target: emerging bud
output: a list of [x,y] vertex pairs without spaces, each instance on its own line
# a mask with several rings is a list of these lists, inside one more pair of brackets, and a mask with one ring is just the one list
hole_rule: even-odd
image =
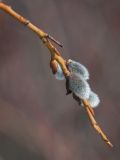
[[98,106],[100,102],[100,100],[97,94],[91,91],[90,94],[90,95],[88,99],[89,102],[92,108],[94,108]]
[[71,72],[71,74],[69,78],[69,89],[78,97],[82,99],[88,99],[90,94],[90,88],[89,84],[85,81],[83,77],[78,74],[77,74],[73,72]]
[[65,78],[62,70],[61,67],[56,60],[51,60],[50,62],[50,66],[54,75],[57,80],[64,80]]
[[52,59],[50,61],[50,66],[52,70],[52,71],[54,75],[57,71],[57,66],[58,64],[56,60]]
[[67,65],[70,72],[78,73],[79,74],[86,80],[90,79],[89,78],[89,73],[86,67],[79,63],[70,59],[67,61]]

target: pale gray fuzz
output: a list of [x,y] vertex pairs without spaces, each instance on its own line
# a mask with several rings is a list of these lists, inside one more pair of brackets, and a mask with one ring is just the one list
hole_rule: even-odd
[[54,76],[56,76],[54,77],[58,80],[64,80],[65,78],[65,77],[61,68],[61,67],[57,62],[57,71]]
[[89,84],[85,81],[83,77],[78,74],[77,74],[73,72],[71,72],[71,74],[69,78],[69,89],[77,96],[82,99],[88,99],[90,94],[90,88]]
[[85,80],[88,80],[89,78],[89,73],[86,67],[78,62],[74,61],[70,59],[69,59],[67,63],[69,71],[72,72],[80,74]]
[[91,90],[90,95],[88,99],[88,103],[89,102],[92,108],[94,108],[98,106],[100,102],[100,100],[97,94],[92,91]]

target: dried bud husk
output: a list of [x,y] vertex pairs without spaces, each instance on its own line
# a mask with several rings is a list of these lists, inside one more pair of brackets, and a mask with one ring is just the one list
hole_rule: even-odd
[[80,106],[82,104],[81,99],[73,93],[72,95],[73,97],[78,103]]
[[69,79],[70,78],[66,77],[66,91],[67,91],[66,95],[68,95],[72,93],[72,92],[69,88]]

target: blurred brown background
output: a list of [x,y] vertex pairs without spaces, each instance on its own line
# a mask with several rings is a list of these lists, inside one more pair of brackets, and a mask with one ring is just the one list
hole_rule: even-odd
[[113,0],[47,0],[6,0],[4,1],[13,7],[13,8],[26,17],[32,22],[50,34],[64,44],[64,49],[61,50],[64,57],[73,59],[79,61],[89,68],[90,73],[90,84],[94,91],[99,94],[101,101],[100,107],[96,108],[96,116],[98,121],[113,143],[115,147],[111,149],[104,143],[91,126],[84,110],[80,108],[71,96],[65,96],[65,82],[55,80],[49,67],[49,61],[50,57],[48,51],[41,42],[36,35],[8,15],[1,11],[0,12],[0,160],[87,160],[120,160],[120,142],[119,138],[120,130],[120,84],[120,0]]

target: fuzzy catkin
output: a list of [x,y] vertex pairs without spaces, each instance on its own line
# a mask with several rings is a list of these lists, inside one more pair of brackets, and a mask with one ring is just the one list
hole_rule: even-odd
[[83,77],[78,74],[71,72],[71,76],[69,78],[69,89],[77,96],[82,99],[88,99],[90,94],[90,87],[88,83],[83,79]]
[[98,106],[100,102],[100,100],[97,94],[92,91],[91,90],[90,95],[88,99],[88,103],[89,102],[92,108],[94,108]]
[[57,80],[64,80],[65,78],[62,70],[60,65],[57,63],[57,71],[54,75]]
[[86,67],[78,62],[74,61],[70,59],[69,59],[67,63],[68,68],[70,72],[73,72],[79,74],[86,80],[90,79],[89,78],[89,73]]

